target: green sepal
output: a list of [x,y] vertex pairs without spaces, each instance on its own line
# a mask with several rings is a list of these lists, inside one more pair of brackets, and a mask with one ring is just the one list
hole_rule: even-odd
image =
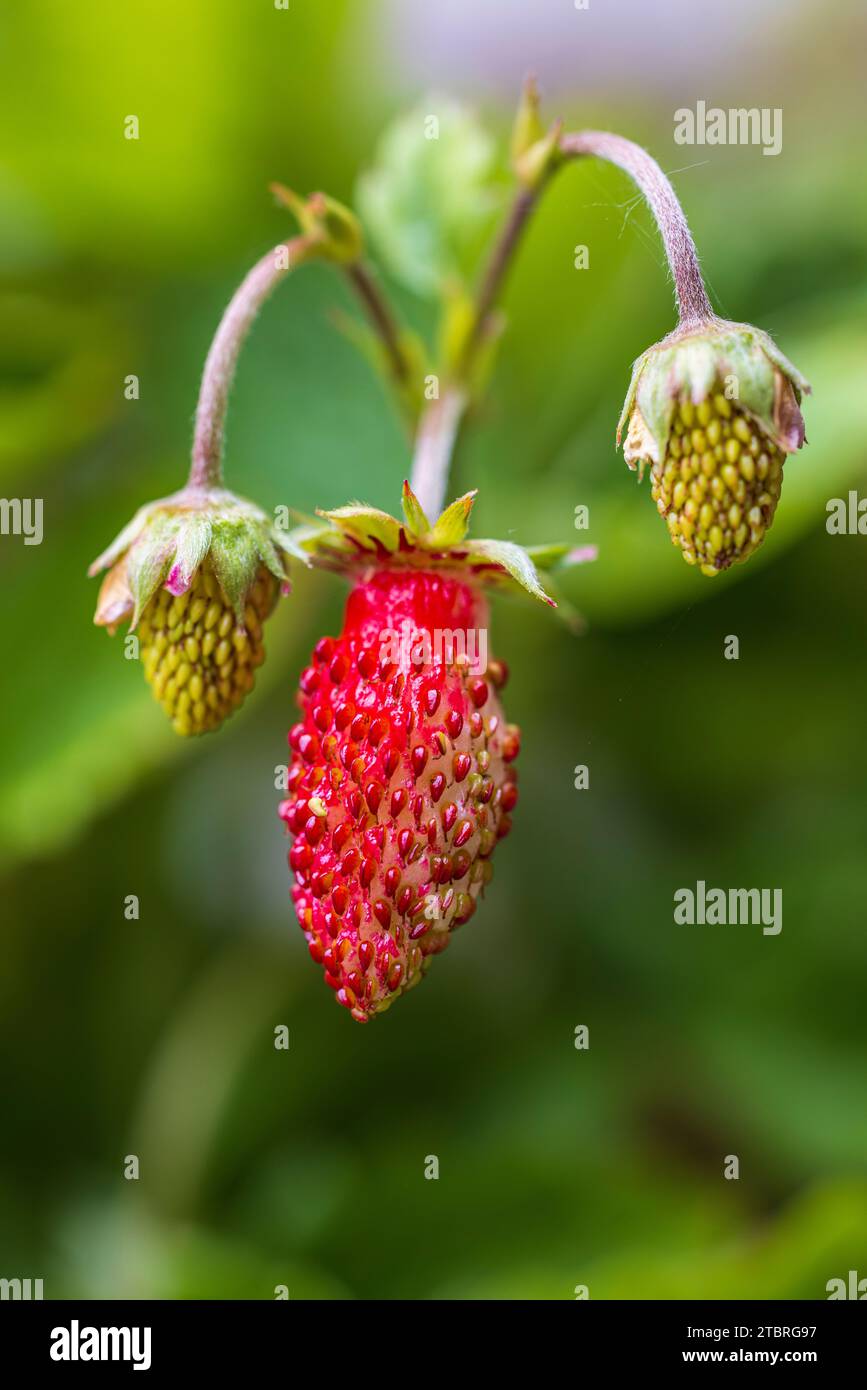
[[400,541],[401,526],[399,521],[387,513],[360,503],[353,503],[344,507],[319,513],[366,549],[376,549],[379,545],[391,553],[397,549]]
[[453,501],[443,512],[431,530],[428,542],[430,548],[446,550],[461,544],[466,536],[469,528],[469,519],[478,491],[474,490]]
[[139,508],[131,520],[125,525],[112,542],[90,565],[87,572],[89,577],[93,577],[104,570],[109,569],[130,547],[143,530],[149,518],[160,505],[159,503],[149,503]]
[[274,553],[274,563],[265,559],[265,550],[262,548],[262,556],[269,569],[279,578],[278,568],[282,570],[276,551],[280,550],[309,567],[311,563],[308,556],[293,538],[293,533],[276,526],[271,526],[263,539],[263,548],[266,543]]
[[214,528],[214,537],[210,552],[210,559],[218,581],[228,602],[232,608],[239,624],[243,623],[245,601],[258,572],[260,556],[256,538],[243,523],[223,522]]
[[136,627],[144,610],[155,592],[165,580],[170,570],[174,553],[178,526],[169,515],[159,514],[148,522],[146,533],[135,542],[128,554],[126,569],[127,584],[132,595],[134,606],[131,622],[131,630]]
[[91,567],[90,575],[108,567],[118,571],[117,595],[113,592],[110,606],[98,605],[96,621],[113,629],[126,611],[134,628],[157,589],[164,584],[174,593],[187,592],[202,564],[208,560],[239,623],[243,624],[246,601],[262,565],[282,584],[288,577],[284,556],[291,556],[310,566],[310,558],[290,533],[280,530],[260,507],[221,488],[207,489],[189,488],[144,506]]
[[174,560],[174,565],[179,571],[181,580],[185,589],[189,587],[210,546],[212,537],[212,522],[206,513],[189,513],[181,519],[178,527]]
[[431,530],[430,523],[419,501],[407,480],[405,479],[402,490],[402,507],[407,526],[407,533],[409,538],[416,540],[426,537]]
[[529,594],[552,607],[556,607],[556,601],[543,589],[534,562],[526,550],[513,542],[487,539],[470,539],[466,543],[470,564],[481,561],[485,564],[491,564],[508,575]]
[[322,514],[329,524],[324,526],[307,517],[291,534],[294,541],[318,566],[355,576],[372,565],[465,572],[468,580],[520,590],[554,608],[558,604],[542,585],[538,570],[566,566],[596,557],[592,547],[577,549],[568,545],[545,545],[526,549],[510,541],[467,538],[469,516],[477,493],[472,491],[450,503],[432,527],[408,483],[403,484],[404,524],[380,510],[357,503]]
[[[619,445],[627,422],[633,439],[627,439],[629,466],[662,460],[666,452],[672,422],[677,402],[688,399],[697,405],[707,398],[716,382],[734,376],[739,390],[733,403],[756,421],[765,433],[787,452],[800,444],[792,441],[804,431],[791,429],[791,410],[800,422],[796,404],[811,390],[808,382],[779,350],[768,334],[747,324],[715,320],[696,329],[675,332],[644,353],[636,362],[616,432]],[[789,408],[788,429],[780,418],[780,382],[787,383],[796,400]]]
[[578,554],[571,545],[562,543],[550,543],[525,547],[527,553],[533,562],[537,570],[549,570],[562,564],[570,564],[572,555]]

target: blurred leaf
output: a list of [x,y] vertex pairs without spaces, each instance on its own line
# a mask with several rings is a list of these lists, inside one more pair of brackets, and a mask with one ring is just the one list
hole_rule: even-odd
[[867,1182],[855,1179],[817,1188],[791,1204],[778,1219],[753,1236],[713,1246],[672,1249],[671,1233],[663,1230],[653,1248],[623,1252],[603,1260],[554,1267],[522,1262],[474,1282],[451,1282],[439,1295],[454,1298],[495,1299],[575,1299],[575,1285],[586,1285],[591,1299],[622,1300],[708,1300],[827,1299],[827,1281],[847,1275],[849,1268],[863,1269],[867,1252]]
[[67,1214],[61,1229],[59,1257],[46,1281],[46,1297],[138,1300],[235,1299],[274,1300],[277,1286],[286,1286],[290,1299],[334,1299],[348,1296],[338,1280],[290,1256],[280,1258],[264,1255],[245,1242],[194,1226],[159,1222],[135,1191],[135,1184],[129,1183],[124,1196],[111,1202],[85,1199]]
[[130,335],[106,310],[93,303],[85,307],[22,292],[0,294],[0,467],[0,477],[8,490],[10,478],[23,469],[44,463],[46,455],[65,455],[101,430],[123,404],[125,365],[135,360]]
[[433,95],[394,122],[379,142],[376,165],[359,179],[357,197],[360,214],[378,252],[394,277],[423,297],[437,298],[450,282],[465,279],[474,269],[474,263],[501,199],[496,182],[497,144],[467,109],[451,99]]
[[[123,632],[110,639],[90,621],[97,588],[84,577],[85,559],[95,547],[80,553],[80,535],[76,541],[77,564],[67,550],[42,544],[49,560],[30,581],[26,604],[16,610],[13,628],[21,642],[40,611],[51,615],[51,633],[43,653],[44,662],[22,671],[7,663],[0,673],[0,688],[9,725],[15,732],[0,766],[0,862],[54,850],[72,840],[92,816],[116,800],[155,767],[202,753],[201,741],[178,738],[153,698],[137,661],[124,659]],[[316,600],[299,577],[292,595],[281,600],[269,623],[266,638],[268,657],[257,673],[255,690],[228,728],[213,736],[231,738],[233,728],[252,715],[263,692],[285,679],[284,669],[295,642],[292,605],[304,601],[309,617]],[[66,569],[80,576],[80,584],[69,584]]]

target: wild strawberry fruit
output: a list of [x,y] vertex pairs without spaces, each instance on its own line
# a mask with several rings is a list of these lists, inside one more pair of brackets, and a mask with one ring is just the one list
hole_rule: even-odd
[[262,625],[272,610],[278,593],[278,581],[266,568],[261,568],[247,597],[241,624],[228,602],[208,561],[198,572],[189,590],[176,595],[164,585],[148,605],[139,628],[141,657],[145,676],[177,732],[186,735],[214,730],[237,708],[254,685],[254,674],[265,658]]
[[261,627],[275,605],[281,585],[287,587],[284,553],[307,560],[292,541],[251,503],[220,488],[189,488],[143,507],[89,571],[91,575],[107,568],[93,621],[114,633],[120,623],[130,618],[130,631],[139,626],[140,654],[145,676],[178,733],[188,736],[215,730],[240,704],[254,684],[254,671],[265,658]]
[[804,443],[804,424],[798,404],[811,387],[764,333],[749,326],[715,320],[676,331],[643,355],[636,364],[617,434],[617,443],[628,420],[623,454],[630,468],[651,466],[652,496],[685,560],[710,576],[748,558],[761,543],[774,518],[782,484],[784,457]]
[[[300,679],[300,720],[290,730],[289,794],[279,812],[294,840],[289,854],[296,911],[311,954],[337,998],[359,1023],[385,1011],[399,995],[416,985],[456,929],[469,921],[492,874],[491,855],[508,831],[519,791],[513,764],[521,743],[517,727],[507,723],[499,696],[508,674],[503,663],[487,658],[488,607],[483,581],[516,583],[551,604],[538,579],[532,554],[510,543],[466,539],[467,521],[474,494],[458,499],[431,528],[406,484],[403,522],[368,508],[352,507],[327,514],[328,528],[294,533],[316,562],[349,570],[354,580],[340,636],[319,641]],[[545,565],[566,553],[552,548],[539,555]]]

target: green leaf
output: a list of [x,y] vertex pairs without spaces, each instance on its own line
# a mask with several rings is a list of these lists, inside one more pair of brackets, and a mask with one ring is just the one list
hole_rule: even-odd
[[364,223],[383,260],[396,278],[422,297],[438,298],[449,282],[468,278],[501,199],[496,181],[496,143],[466,108],[449,98],[431,96],[393,123],[380,142],[376,166],[358,180],[357,200]]

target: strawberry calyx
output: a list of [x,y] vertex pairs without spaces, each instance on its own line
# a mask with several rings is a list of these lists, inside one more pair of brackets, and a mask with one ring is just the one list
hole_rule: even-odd
[[159,588],[165,587],[174,597],[188,593],[204,563],[214,572],[221,591],[242,627],[247,600],[263,569],[281,584],[287,583],[285,556],[311,563],[286,532],[277,527],[261,508],[221,487],[187,487],[176,493],[144,505],[88,570],[91,577],[107,569],[93,621],[113,633],[121,622],[128,620],[134,629]]
[[525,593],[555,609],[559,601],[543,586],[539,572],[595,558],[595,551],[562,545],[521,546],[511,541],[469,537],[469,520],[478,490],[469,491],[449,504],[435,522],[431,523],[407,480],[402,489],[402,519],[358,501],[301,520],[301,524],[288,534],[291,542],[313,565],[347,574],[354,580],[375,568],[445,570],[466,580]]

